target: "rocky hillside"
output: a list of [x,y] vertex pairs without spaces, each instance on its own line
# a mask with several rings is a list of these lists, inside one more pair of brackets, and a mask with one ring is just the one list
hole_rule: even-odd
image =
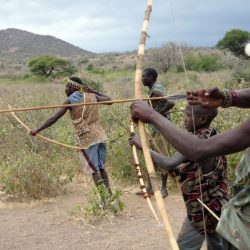
[[10,28],[5,30],[0,30],[0,54],[1,58],[5,58],[8,59],[13,58],[20,60],[25,60],[37,56],[46,54],[47,55],[51,55],[65,57],[82,56],[86,56],[94,53],[82,49],[78,47],[59,39],[52,36],[46,35],[39,35],[29,32],[17,29]]

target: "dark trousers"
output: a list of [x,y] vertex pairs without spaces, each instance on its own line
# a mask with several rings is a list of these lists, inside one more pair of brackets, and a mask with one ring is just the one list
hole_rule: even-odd
[[[187,217],[186,217],[182,225],[182,227],[178,236],[177,241],[180,250],[200,250],[205,240],[205,235],[200,233],[197,229],[192,226]],[[207,249],[210,250],[223,250],[222,241],[222,237],[216,232],[212,233],[207,233]]]

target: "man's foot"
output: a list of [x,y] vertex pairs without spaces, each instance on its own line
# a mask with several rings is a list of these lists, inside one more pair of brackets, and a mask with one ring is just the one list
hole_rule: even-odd
[[[154,195],[154,193],[152,189],[148,189],[150,190],[147,190],[148,195],[150,196]],[[141,189],[140,191],[138,191],[137,190],[136,195],[144,195],[144,193]]]
[[162,198],[166,198],[168,196],[168,192],[166,188],[162,188],[164,189],[161,189],[161,192]]
[[104,197],[101,197],[99,205],[99,208],[104,209],[106,208],[106,201]]

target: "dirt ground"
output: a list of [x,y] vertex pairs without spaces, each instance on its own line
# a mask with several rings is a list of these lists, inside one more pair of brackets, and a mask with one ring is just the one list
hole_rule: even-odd
[[[62,249],[87,250],[91,249],[112,250],[167,249],[171,248],[163,225],[159,226],[151,214],[146,201],[141,197],[136,196],[135,192],[139,190],[135,187],[128,188],[123,191],[122,199],[125,203],[126,207],[122,214],[93,225],[85,223],[75,220],[72,216],[73,209],[78,205],[84,207],[87,203],[86,196],[86,192],[89,188],[89,183],[78,183],[76,181],[69,186],[69,190],[66,194],[56,198],[57,199],[44,200],[37,202],[24,202],[6,201],[6,197],[1,193],[0,198],[0,249],[34,249],[38,250],[43,249]],[[181,197],[177,194],[170,194],[164,201],[174,233],[176,237],[180,228],[185,215],[185,208]],[[151,198],[154,207],[156,208],[155,199]]]

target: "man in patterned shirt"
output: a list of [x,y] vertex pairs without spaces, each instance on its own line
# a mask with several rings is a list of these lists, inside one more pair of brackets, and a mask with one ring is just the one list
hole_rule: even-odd
[[[198,199],[202,200],[217,216],[220,216],[222,206],[227,203],[228,199],[227,184],[227,167],[226,158],[222,156],[206,158],[199,161],[192,161],[177,151],[171,158],[151,150],[150,152],[154,163],[155,163],[160,167],[169,171],[177,169],[179,170],[179,181],[183,197],[186,207],[187,215],[184,221],[177,240],[178,244],[180,250],[195,250],[200,249],[207,235],[208,250],[223,250],[222,238],[215,230],[218,222],[208,211],[203,209]],[[216,131],[210,128],[210,124],[217,115],[217,108],[207,109],[200,106],[194,106],[192,109],[190,105],[186,107],[184,124],[188,132],[194,134],[200,139],[205,140],[216,135]],[[129,142],[141,150],[141,145],[137,136],[134,136]]]

